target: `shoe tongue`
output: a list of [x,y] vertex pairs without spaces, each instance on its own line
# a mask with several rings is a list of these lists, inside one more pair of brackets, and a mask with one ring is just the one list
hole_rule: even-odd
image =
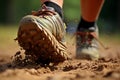
[[44,3],[42,6],[42,11],[47,11],[45,10],[51,11],[55,11],[53,7],[46,6]]

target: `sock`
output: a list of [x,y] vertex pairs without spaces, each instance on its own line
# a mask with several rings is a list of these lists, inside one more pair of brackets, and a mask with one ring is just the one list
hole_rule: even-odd
[[80,28],[89,29],[91,27],[95,27],[95,22],[91,22],[85,21],[82,17],[80,22],[79,22],[77,30],[78,30],[79,32]]
[[53,7],[58,14],[59,14],[62,19],[63,19],[63,12],[61,7],[55,3],[47,1],[47,2],[44,3],[46,6]]

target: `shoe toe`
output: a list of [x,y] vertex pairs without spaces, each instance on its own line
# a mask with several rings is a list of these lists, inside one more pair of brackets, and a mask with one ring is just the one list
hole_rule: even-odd
[[97,60],[99,57],[99,53],[98,49],[94,48],[90,47],[92,48],[87,48],[77,49],[77,53],[76,51],[77,56],[75,57],[85,59]]

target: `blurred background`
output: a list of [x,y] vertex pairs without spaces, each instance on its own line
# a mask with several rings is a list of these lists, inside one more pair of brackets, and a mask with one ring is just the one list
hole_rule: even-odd
[[[11,53],[16,49],[17,51],[17,44],[15,44],[14,39],[16,38],[17,32],[19,26],[19,22],[23,16],[28,15],[26,14],[31,14],[32,9],[33,10],[37,11],[41,7],[40,0],[0,0],[0,53],[2,52],[7,53]],[[120,0],[105,0],[104,6],[103,7],[98,21],[98,25],[100,30],[100,34],[106,35],[110,37],[107,39],[112,39],[114,38],[110,36],[113,35],[115,39],[116,37],[118,42],[120,39],[120,34],[119,36],[120,30]],[[64,4],[63,8],[64,12],[65,21],[68,26],[67,31],[71,33],[71,32],[75,32],[75,28],[77,27],[80,17],[81,12],[80,11],[80,1],[78,0],[64,0]],[[105,35],[104,40],[107,38]]]
[[[31,13],[32,10],[36,10],[40,9],[40,0],[0,0],[0,24],[3,25],[18,25],[21,18],[26,15]],[[112,34],[115,33],[119,32],[120,26],[119,28],[120,24],[119,25],[120,21],[120,0],[105,0],[105,2],[99,18],[98,23],[100,29],[100,33],[102,30],[102,34],[103,32],[110,33],[112,32]],[[70,0],[64,0],[64,8],[63,6],[64,11],[65,21],[66,21],[68,25],[73,26],[73,25],[77,25],[78,22],[80,18],[80,1],[78,0],[74,0],[68,1]]]

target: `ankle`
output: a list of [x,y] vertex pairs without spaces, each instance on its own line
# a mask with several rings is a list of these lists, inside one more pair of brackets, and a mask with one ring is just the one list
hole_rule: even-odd
[[61,7],[55,3],[48,1],[43,3],[45,4],[45,5],[49,7],[53,7],[55,11],[59,14],[62,19],[63,19],[63,12]]
[[77,29],[79,32],[81,28],[84,29],[88,29],[92,27],[95,27],[95,23],[96,25],[95,21],[91,22],[89,22],[85,20],[82,18],[81,19],[81,20],[78,25]]

